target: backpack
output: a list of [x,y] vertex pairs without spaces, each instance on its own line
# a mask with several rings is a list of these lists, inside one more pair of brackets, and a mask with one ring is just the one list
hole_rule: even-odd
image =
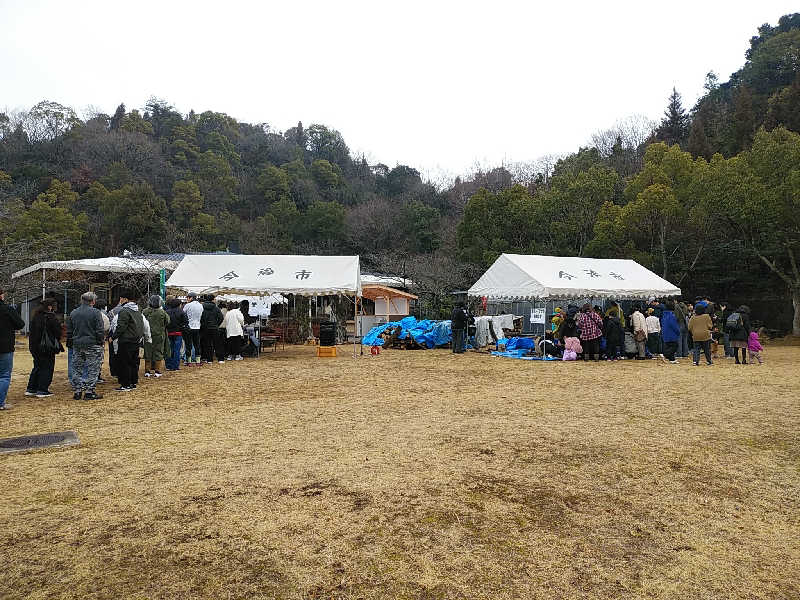
[[743,328],[743,323],[741,315],[739,312],[733,312],[727,317],[725,325],[726,331],[733,332]]

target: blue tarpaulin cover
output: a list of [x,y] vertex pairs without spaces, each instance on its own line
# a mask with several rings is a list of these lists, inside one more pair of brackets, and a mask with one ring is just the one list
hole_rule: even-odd
[[415,342],[429,349],[451,343],[452,338],[451,321],[447,320],[442,321],[426,320],[418,321],[413,315],[396,322],[390,322],[373,327],[362,339],[362,344],[370,346],[382,346],[385,342],[379,336],[391,328],[400,327],[401,331],[398,336],[399,340],[406,339],[410,336]]

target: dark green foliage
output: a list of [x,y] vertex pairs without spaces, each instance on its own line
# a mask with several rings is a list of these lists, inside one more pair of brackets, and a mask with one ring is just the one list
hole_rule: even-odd
[[656,140],[664,142],[670,145],[677,144],[683,146],[688,136],[689,126],[690,120],[682,104],[682,100],[680,95],[674,87],[669,98],[668,105],[663,118],[656,132],[655,136]]

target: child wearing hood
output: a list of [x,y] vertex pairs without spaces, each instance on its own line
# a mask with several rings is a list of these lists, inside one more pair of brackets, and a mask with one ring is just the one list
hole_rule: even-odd
[[562,358],[563,361],[573,361],[577,360],[577,355],[582,353],[583,349],[578,338],[576,337],[567,337],[564,341],[565,350],[564,350]]
[[760,343],[758,331],[751,331],[749,335],[748,344],[748,349],[751,359],[751,364],[754,357],[757,360],[759,365],[764,364],[760,353],[764,350]]

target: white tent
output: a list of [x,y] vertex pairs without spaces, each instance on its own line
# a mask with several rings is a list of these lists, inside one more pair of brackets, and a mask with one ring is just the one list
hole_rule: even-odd
[[57,271],[67,273],[79,271],[94,272],[99,272],[149,274],[158,274],[160,269],[173,270],[178,266],[179,261],[173,257],[163,256],[142,256],[140,257],[107,257],[103,258],[40,262],[14,273],[11,278],[18,278],[39,271]]
[[623,299],[674,296],[681,295],[681,290],[633,260],[621,259],[603,259],[533,255],[502,254],[495,262],[469,290],[467,295],[475,297],[486,297],[490,300],[512,301],[517,300],[576,298],[606,298]]
[[179,265],[166,282],[167,286],[188,292],[205,293],[223,293],[249,295],[266,295],[274,293],[306,295],[305,296],[338,294],[361,295],[359,256],[226,255],[186,255]]

